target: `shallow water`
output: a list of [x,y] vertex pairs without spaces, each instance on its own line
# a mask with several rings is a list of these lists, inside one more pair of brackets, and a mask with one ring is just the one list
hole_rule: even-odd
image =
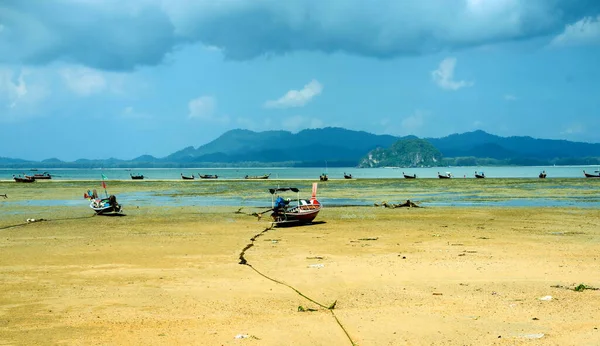
[[[469,194],[460,195],[455,193],[422,194],[418,199],[411,199],[422,206],[443,206],[466,207],[476,206],[483,207],[567,207],[600,208],[600,196],[593,197],[575,196],[564,198],[506,198],[495,196],[485,196]],[[149,192],[137,192],[135,193],[124,193],[118,196],[118,201],[126,208],[131,207],[166,206],[164,207],[191,206],[203,207],[208,206],[221,206],[266,208],[271,207],[271,199],[257,199],[221,196],[194,196],[162,195]],[[406,202],[391,195],[370,198],[336,198],[318,197],[324,207],[331,206],[371,206],[375,203],[380,204],[384,201],[397,204]],[[88,202],[84,200],[51,200],[36,200],[4,202],[6,206],[20,206],[24,207],[31,206],[41,207],[64,206],[87,206]]]
[[475,179],[474,173],[484,171],[487,179],[502,178],[537,178],[540,171],[546,171],[547,179],[560,178],[584,178],[583,169],[589,173],[600,169],[596,166],[531,166],[453,167],[401,168],[368,168],[340,167],[326,168],[324,163],[324,167],[295,168],[283,167],[245,168],[136,168],[129,169],[123,168],[99,169],[61,169],[39,168],[38,171],[33,172],[28,169],[10,168],[0,168],[0,180],[12,180],[12,175],[19,175],[48,172],[53,176],[53,180],[102,180],[102,173],[110,180],[130,180],[130,174],[143,174],[145,179],[158,180],[181,180],[181,174],[188,175],[195,175],[196,180],[188,182],[200,181],[198,174],[216,174],[221,179],[242,179],[247,175],[254,176],[266,174],[271,174],[270,179],[317,179],[323,173],[327,173],[330,179],[344,179],[344,173],[352,174],[355,179],[370,179],[377,178],[384,179],[403,178],[403,173],[410,174],[416,174],[418,179],[437,179],[438,172],[442,173],[449,172],[457,179]]
[[[384,202],[398,204],[410,200],[422,206],[485,207],[567,207],[600,208],[600,180],[563,178],[545,179],[527,178],[479,179],[413,179],[374,179],[333,180],[318,183],[317,199],[325,206],[367,206]],[[126,208],[147,206],[156,207],[222,206],[260,208],[272,206],[268,188],[291,186],[300,188],[300,198],[309,198],[314,180],[218,180],[197,182],[175,181],[107,181],[108,194],[115,194],[119,202]],[[8,181],[0,183],[0,193],[8,193],[9,199],[0,199],[0,214],[17,212],[20,208],[33,207],[78,206],[87,207],[89,202],[82,198],[84,192],[94,188],[104,195],[99,181],[58,181],[21,184]],[[292,193],[284,196],[293,200],[298,196]]]

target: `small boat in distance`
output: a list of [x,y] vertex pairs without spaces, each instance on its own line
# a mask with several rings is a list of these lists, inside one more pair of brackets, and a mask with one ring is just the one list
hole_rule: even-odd
[[541,179],[545,179],[547,175],[545,171],[545,170],[541,172],[540,172],[538,177]]
[[584,169],[583,172],[586,178],[600,178],[600,171],[596,170],[595,173],[597,174],[593,174],[587,173]]
[[31,176],[27,176],[21,177],[20,175],[18,176],[13,175],[13,180],[14,178],[15,182],[26,183],[31,183],[37,181]]
[[415,179],[417,178],[416,174],[410,175],[408,175],[403,172],[402,173],[405,179]]
[[199,177],[199,178],[204,179],[217,179],[218,177],[218,175],[202,175],[198,173]]
[[319,178],[321,182],[322,181],[328,181],[328,175],[324,173],[322,174],[321,174]]
[[[313,183],[311,199],[299,199],[299,189],[291,187],[283,188],[274,188],[268,189],[272,196],[272,212],[273,226],[280,227],[309,224],[313,221],[321,209],[321,205],[316,198],[317,187],[317,183]],[[288,191],[297,192],[296,206],[290,206],[291,199],[283,199],[278,193]]]
[[346,174],[344,171],[344,179],[352,179],[352,174]]
[[475,174],[475,178],[481,179],[486,177],[485,176],[484,172],[477,172],[476,170]]
[[144,179],[144,175],[142,174],[138,175],[134,175],[130,173],[130,175],[131,179],[136,180],[142,180]]
[[184,180],[191,180],[195,179],[195,176],[194,175],[188,176],[183,175],[183,173],[181,173],[181,178]]
[[438,171],[438,178],[441,179],[450,179],[452,176],[451,172],[447,172],[444,174],[440,174]]
[[259,176],[251,176],[247,175],[246,174],[245,179],[267,179],[269,178],[271,174],[270,173],[265,175]]
[[43,179],[41,180],[47,180],[52,178],[50,174],[48,172],[44,172],[41,174],[34,174],[33,176],[25,175],[26,178],[33,178],[37,180]]

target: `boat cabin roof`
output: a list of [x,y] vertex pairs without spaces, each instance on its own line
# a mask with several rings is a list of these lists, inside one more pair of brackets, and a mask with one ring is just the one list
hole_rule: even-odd
[[274,194],[281,191],[281,192],[286,191],[299,192],[299,190],[298,188],[290,187],[286,187],[284,188],[273,188],[269,189],[269,192],[272,194]]

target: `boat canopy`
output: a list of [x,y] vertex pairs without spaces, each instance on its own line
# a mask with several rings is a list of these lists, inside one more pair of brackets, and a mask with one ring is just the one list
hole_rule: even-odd
[[283,188],[273,188],[269,189],[269,192],[272,194],[274,194],[281,191],[286,191],[299,192],[299,190],[298,188],[290,187],[287,187]]

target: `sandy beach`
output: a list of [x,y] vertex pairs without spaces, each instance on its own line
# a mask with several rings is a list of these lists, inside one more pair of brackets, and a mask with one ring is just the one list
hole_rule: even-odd
[[[581,283],[587,288],[600,287],[600,210],[592,208],[401,208],[351,207],[323,208],[314,225],[267,230],[252,242],[251,238],[268,228],[268,221],[244,214],[254,211],[228,207],[133,208],[126,217],[92,217],[89,208],[74,207],[61,209],[28,209],[32,214],[44,216],[45,221],[26,223],[22,214],[8,212],[0,222],[0,278],[0,345],[68,344],[73,345],[347,345],[553,345],[600,345],[600,290],[572,290]],[[243,256],[249,265],[239,265],[241,250],[253,243]]]

